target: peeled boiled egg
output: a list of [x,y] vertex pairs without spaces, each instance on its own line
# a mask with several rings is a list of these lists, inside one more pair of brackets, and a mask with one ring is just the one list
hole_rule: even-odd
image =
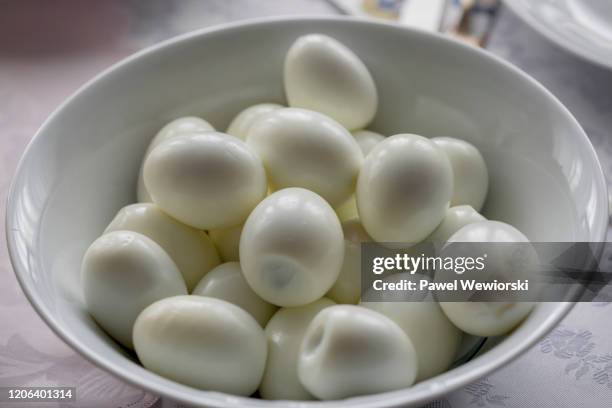
[[214,243],[221,257],[225,262],[238,261],[239,259],[239,242],[243,226],[242,224],[237,226],[221,229],[213,229],[208,231],[210,237]]
[[277,110],[261,118],[250,128],[247,138],[247,143],[261,158],[266,169],[270,186],[274,191],[288,187],[302,187],[313,191],[325,198],[332,206],[336,206],[347,200],[354,191],[358,173],[363,161],[363,155],[357,143],[351,134],[339,124],[323,114],[303,109],[287,108]]
[[266,399],[307,400],[315,399],[300,382],[297,373],[297,364],[300,346],[308,326],[314,317],[324,308],[334,305],[334,302],[326,298],[322,298],[314,302],[303,306],[287,308],[282,308],[276,312],[265,328],[265,333],[268,340],[268,357],[265,372],[259,390],[262,397]]
[[446,243],[446,242],[453,234],[466,225],[481,221],[486,221],[486,218],[480,214],[472,207],[468,205],[460,205],[458,206],[450,207],[446,212],[445,217],[439,225],[426,240],[427,242],[431,242],[439,248]]
[[[495,336],[505,334],[514,328],[529,314],[533,307],[533,302],[523,302],[499,301],[497,302],[440,302],[443,311],[452,322],[463,331],[476,336]],[[508,224],[496,221],[482,221],[465,225],[448,239],[448,243],[460,242],[487,243],[529,243],[528,239],[520,231]],[[512,264],[512,258],[515,254],[514,247],[505,246],[495,247],[487,246],[486,271],[494,271],[498,273]],[[529,274],[530,269],[526,263],[524,269],[519,272]],[[505,276],[505,278],[525,278],[525,276]],[[445,251],[448,247],[445,246],[442,250],[441,256],[446,256]],[[537,262],[534,252],[531,258],[532,262]]]
[[354,219],[358,219],[359,217],[355,195],[353,194],[344,203],[339,206],[335,208],[335,210],[339,218],[342,222]]
[[398,325],[384,315],[363,307],[351,305],[337,305],[328,307],[319,312],[309,325],[301,345],[298,362],[298,375],[305,388],[316,397],[326,400],[391,391],[410,386],[415,380],[418,367],[416,351],[409,338]]
[[241,111],[232,121],[227,129],[227,133],[243,140],[245,140],[249,130],[253,123],[267,113],[274,111],[283,107],[282,105],[271,103],[261,103],[249,107]]
[[499,302],[439,302],[446,315],[453,323],[467,333],[477,336],[485,337],[502,335],[508,333],[520,323],[529,314],[533,307],[533,303]]
[[142,203],[127,206],[121,209],[108,226],[106,232],[122,230],[130,230],[147,236],[160,245],[173,260],[183,276],[189,291],[191,291],[202,277],[220,263],[219,255],[211,240],[205,232],[185,225],[165,213],[156,205],[152,203]]
[[239,307],[223,300],[200,296],[176,296],[161,300],[147,307],[138,317],[134,326],[134,347],[139,359],[144,367],[167,378],[198,389],[223,392],[239,395],[247,396],[255,392],[261,380],[265,366],[267,351],[266,339],[262,329],[250,314]]
[[345,250],[342,268],[337,280],[328,292],[326,296],[338,303],[349,304],[355,304],[359,302],[361,291],[361,242],[373,241],[372,240],[362,226],[359,220],[354,219],[342,223]]
[[244,142],[236,137],[217,132],[199,132],[164,141],[153,149],[145,161],[144,170],[145,184],[155,203],[163,210],[180,221],[193,227],[206,230],[231,227],[242,224],[250,212],[265,195],[267,190],[266,176],[261,160]]
[[483,157],[476,147],[469,143],[459,139],[447,137],[438,137],[430,139],[445,152],[450,161],[454,176],[454,186],[453,195],[451,202],[451,206],[466,205],[471,205],[476,211],[480,211],[486,198],[488,187],[488,171]]
[[[432,299],[412,299],[410,292],[393,292],[391,301],[362,302],[361,305],[384,315],[394,321],[406,334],[410,339],[415,349],[418,361],[418,367],[416,380],[420,381],[430,378],[447,370],[454,361],[462,338],[462,333],[445,315],[437,302]],[[404,279],[414,280],[413,276],[408,273],[392,274],[382,280],[389,282],[399,282]]]
[[376,114],[378,101],[376,86],[367,68],[357,55],[335,39],[321,34],[310,34],[298,38],[290,48],[286,56],[284,68],[284,85],[289,106],[310,109],[326,114],[334,119],[350,130],[361,129],[368,125]]
[[384,136],[378,133],[372,131],[366,130],[360,130],[352,132],[352,133],[357,142],[361,149],[364,157],[371,151],[374,146],[385,138]]
[[445,216],[453,191],[453,175],[449,161],[444,153],[436,144],[421,136],[410,134],[399,134],[387,138],[376,145],[366,157],[357,184],[356,196],[360,219],[365,229],[373,239],[386,245],[397,243],[404,246],[421,242],[438,226]]
[[116,231],[107,233],[94,241],[84,255],[81,274],[84,296],[88,310],[100,326],[113,338],[126,347],[133,348],[132,333],[134,322],[141,311],[153,302],[167,297],[187,294],[185,283],[176,265],[162,247],[148,237],[132,231]]
[[334,211],[324,199],[311,191],[300,188],[288,188],[274,193],[263,200],[251,213],[244,226],[240,242],[240,262],[244,276],[251,287],[259,296],[270,303],[280,306],[300,306],[317,300],[329,290],[339,275],[344,255],[344,244],[342,227]]
[[[165,125],[155,136],[150,143],[144,157],[145,159],[153,148],[162,142],[177,135],[197,131],[213,131],[215,130],[211,124],[204,120],[198,117],[189,116],[187,117],[182,117],[174,120]],[[137,196],[138,202],[151,202],[152,200],[145,186],[143,176],[143,171],[144,159],[139,172],[137,188]]]
[[263,328],[278,308],[260,298],[250,287],[245,280],[238,262],[228,262],[218,266],[208,273],[198,284],[191,294],[211,297],[221,299],[227,301],[240,307],[252,315]]

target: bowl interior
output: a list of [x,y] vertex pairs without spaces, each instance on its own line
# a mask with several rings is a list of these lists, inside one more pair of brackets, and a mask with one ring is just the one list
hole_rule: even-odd
[[[440,37],[387,25],[346,19],[281,19],[234,25],[186,36],[138,54],[98,77],[67,102],[44,124],[22,161],[12,187],[7,214],[8,240],[15,269],[28,297],[49,325],[74,347],[101,366],[135,384],[188,403],[215,406],[235,404],[269,405],[274,403],[194,390],[152,374],[138,365],[97,327],[84,308],[79,278],[81,255],[122,206],[135,201],[136,175],[148,141],[164,123],[180,115],[201,115],[218,129],[224,130],[232,116],[248,105],[263,101],[283,103],[282,70],[284,55],[290,44],[302,33],[323,32],[350,46],[365,62],[377,82],[380,99],[379,111],[371,128],[388,135],[400,132],[463,138],[480,147],[490,168],[490,191],[484,212],[487,217],[512,223],[535,241],[602,240],[607,218],[606,192],[601,170],[587,137],[570,114],[543,88],[519,72],[477,50]],[[554,325],[571,308],[567,303],[540,304],[524,324],[497,346],[471,362],[407,390],[353,399],[350,404],[419,404],[485,374],[528,347]]]

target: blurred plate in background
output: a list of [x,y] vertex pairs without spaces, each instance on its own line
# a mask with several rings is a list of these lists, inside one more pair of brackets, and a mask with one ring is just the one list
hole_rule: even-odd
[[543,35],[563,48],[590,61],[612,69],[612,0],[505,0],[505,5],[512,10],[528,24]]

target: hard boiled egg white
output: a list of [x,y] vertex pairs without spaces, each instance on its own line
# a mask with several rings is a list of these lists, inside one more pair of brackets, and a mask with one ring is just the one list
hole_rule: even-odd
[[387,138],[376,145],[366,157],[357,184],[356,196],[360,219],[365,229],[374,240],[383,243],[400,243],[404,246],[421,242],[438,226],[445,216],[453,191],[453,175],[449,161],[443,151],[434,143],[423,137],[411,134],[399,134]]
[[[416,380],[420,381],[430,378],[447,370],[452,364],[457,353],[462,336],[461,332],[445,315],[437,302],[432,299],[411,299],[411,294],[403,292],[395,292],[388,294],[393,298],[388,301],[362,302],[361,305],[384,315],[394,321],[406,334],[410,338],[415,349],[418,361],[418,369]],[[410,280],[415,280],[414,276],[407,273],[392,274],[382,280],[389,282],[399,282],[403,279]]]
[[205,232],[185,225],[163,212],[157,205],[150,203],[128,205],[120,210],[107,228],[106,232],[122,230],[128,230],[137,232],[147,236],[160,245],[173,260],[181,273],[187,285],[188,290],[191,291],[202,277],[220,263],[219,255],[211,240]]
[[354,304],[358,303],[361,293],[361,242],[373,241],[363,228],[358,219],[342,222],[345,249],[342,268],[338,278],[326,296],[338,303]]
[[222,259],[226,262],[239,261],[239,242],[243,227],[243,224],[237,226],[221,229],[213,229],[208,231],[210,237],[213,241]]
[[[452,322],[463,331],[476,336],[495,336],[505,334],[515,327],[529,314],[533,307],[533,303],[527,302],[440,302],[443,311]],[[449,238],[447,243],[460,242],[487,243],[487,242],[528,243],[529,241],[522,233],[515,228],[505,223],[496,221],[482,221],[466,225]],[[510,264],[514,251],[510,248],[503,247],[498,249],[490,248],[487,251],[486,270],[500,271]],[[444,256],[445,248],[443,248],[441,256]],[[514,279],[523,277],[514,276]]]
[[[368,130],[360,130],[352,132],[352,133],[362,152],[364,157],[369,153],[376,144],[385,139],[384,135]],[[346,221],[359,218],[355,194],[353,194],[342,204],[335,209],[341,221]]]
[[351,50],[333,38],[320,34],[310,34],[297,39],[287,53],[284,68],[284,85],[289,106],[310,109],[326,114],[334,119],[350,130],[360,129],[366,127],[376,114],[378,101],[376,86],[366,66]]
[[441,302],[440,304],[446,315],[454,324],[467,333],[477,336],[487,337],[490,336],[499,336],[508,333],[518,325],[531,311],[533,307],[533,303],[489,302]]
[[195,388],[246,396],[255,392],[261,380],[265,366],[267,351],[266,339],[262,329],[250,314],[237,306],[223,300],[199,296],[177,296],[161,300],[147,307],[138,317],[134,326],[134,346],[139,359],[144,367],[165,377]]
[[360,130],[352,132],[352,133],[357,142],[361,149],[364,157],[371,151],[374,146],[385,138],[384,136],[378,133],[372,131],[366,130]]
[[180,221],[193,227],[205,230],[232,227],[243,223],[250,212],[266,194],[267,186],[265,171],[259,157],[241,140],[236,137],[217,132],[200,132],[186,135],[163,142],[153,149],[145,161],[144,170],[145,184],[155,203],[163,210]]
[[106,234],[94,241],[84,255],[81,272],[84,295],[88,310],[100,326],[112,337],[126,347],[133,348],[132,331],[134,322],[141,311],[150,304],[162,298],[188,293],[185,283],[175,264],[166,252],[156,243],[148,237],[132,231],[115,231]]
[[[198,117],[189,116],[187,117],[182,117],[174,120],[165,125],[155,136],[150,143],[144,157],[146,159],[150,151],[161,142],[181,134],[197,131],[213,131],[215,130],[211,124],[204,120]],[[152,200],[145,186],[143,176],[143,172],[144,158],[139,173],[137,188],[137,194],[138,202],[151,202]]]
[[315,399],[304,387],[299,380],[297,373],[297,364],[300,346],[308,326],[317,313],[327,307],[334,305],[334,302],[326,298],[322,298],[314,302],[300,307],[282,308],[276,312],[265,328],[265,333],[268,340],[268,358],[265,371],[259,391],[262,397],[266,399],[309,400]]
[[453,170],[454,180],[454,189],[451,201],[451,206],[466,205],[470,205],[477,211],[481,210],[487,194],[488,188],[488,173],[485,161],[481,154],[475,146],[463,140],[447,137],[439,137],[430,139],[445,152],[449,159]]
[[274,190],[290,187],[302,187],[313,191],[325,198],[332,206],[336,206],[347,200],[354,191],[358,173],[363,161],[363,155],[357,143],[351,134],[339,124],[325,115],[304,109],[286,108],[271,112],[256,122],[251,128],[247,137],[247,143],[261,158],[266,169],[270,186]]
[[288,188],[272,194],[262,201],[253,211],[245,223],[240,242],[240,262],[245,278],[253,290],[267,302],[281,306],[298,306],[310,303],[322,297],[331,287],[339,275],[344,255],[344,244],[342,227],[334,211],[324,199],[311,191],[299,188]]
[[307,390],[318,398],[326,400],[378,393],[400,389],[412,385],[417,373],[417,356],[411,341],[397,324],[382,314],[359,306],[349,305],[336,305],[323,309],[313,320],[308,328],[301,345],[298,363],[298,376]]
[[245,140],[249,130],[253,123],[267,113],[274,111],[283,107],[282,105],[270,103],[264,103],[258,104],[249,107],[240,112],[232,121],[227,129],[227,133],[243,140]]
[[342,222],[360,218],[357,207],[356,198],[353,193],[344,203],[339,206],[335,208],[335,210],[339,218]]
[[472,207],[468,205],[461,205],[459,206],[450,207],[446,212],[444,219],[426,240],[428,242],[432,242],[437,248],[441,248],[452,235],[464,226],[475,222],[486,221],[486,218],[480,214]]
[[250,287],[245,280],[238,262],[228,262],[218,266],[208,273],[198,284],[191,294],[212,297],[227,301],[240,307],[252,315],[263,328],[278,308],[259,297]]

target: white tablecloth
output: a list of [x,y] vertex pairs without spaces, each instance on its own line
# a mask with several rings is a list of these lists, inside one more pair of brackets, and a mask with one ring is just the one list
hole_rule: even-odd
[[[20,0],[0,2],[0,213],[4,214],[4,205],[9,182],[19,157],[37,128],[51,111],[82,83],[104,68],[143,47],[186,31],[222,22],[272,14],[334,14],[338,11],[323,0],[244,0],[228,2],[224,0],[192,1],[188,0],[106,1],[91,2],[73,1]],[[432,404],[436,407],[589,407],[612,406],[612,304],[592,303],[578,305],[556,330],[531,350],[503,369]],[[129,386],[93,366],[57,339],[31,308],[18,285],[9,264],[4,235],[0,235],[0,387],[58,385],[77,386],[78,402],[72,404],[39,404],[35,406],[96,407],[177,407],[173,403]],[[545,40],[507,11],[503,9],[488,46],[491,51],[517,65],[540,81],[561,99],[583,125],[597,149],[607,173],[612,175],[612,73],[571,56]],[[0,217],[0,229],[4,231],[4,217]]]

